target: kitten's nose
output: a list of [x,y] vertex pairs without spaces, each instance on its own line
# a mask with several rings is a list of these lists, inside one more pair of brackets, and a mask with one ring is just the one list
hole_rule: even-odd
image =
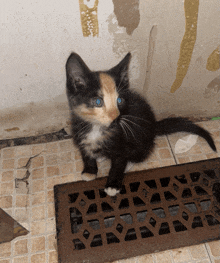
[[119,113],[118,109],[114,109],[116,110],[112,110],[108,113],[110,114],[108,114],[112,121],[113,121],[118,117],[120,113]]

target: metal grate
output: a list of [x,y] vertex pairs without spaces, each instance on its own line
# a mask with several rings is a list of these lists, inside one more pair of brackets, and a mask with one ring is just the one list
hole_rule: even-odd
[[220,239],[220,158],[209,160],[131,173],[126,175],[123,188],[116,197],[110,197],[105,194],[104,189],[106,178],[100,178],[94,181],[63,184],[54,186],[59,262],[65,263],[78,262],[107,262],[184,246]]

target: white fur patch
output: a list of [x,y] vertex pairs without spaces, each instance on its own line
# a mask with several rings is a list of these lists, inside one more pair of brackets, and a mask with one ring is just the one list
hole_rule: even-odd
[[84,173],[81,175],[82,180],[85,181],[90,181],[96,179],[97,175],[96,174]]
[[121,191],[114,188],[108,187],[108,188],[104,190],[106,194],[108,194],[110,196],[114,196],[120,192]]

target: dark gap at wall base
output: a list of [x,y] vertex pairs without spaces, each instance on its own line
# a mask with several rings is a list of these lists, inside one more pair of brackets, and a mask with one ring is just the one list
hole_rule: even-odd
[[7,147],[11,147],[24,145],[37,144],[52,142],[61,140],[68,139],[72,138],[72,136],[67,134],[65,130],[63,129],[59,130],[61,131],[46,134],[37,136],[23,137],[11,139],[0,140],[0,150]]

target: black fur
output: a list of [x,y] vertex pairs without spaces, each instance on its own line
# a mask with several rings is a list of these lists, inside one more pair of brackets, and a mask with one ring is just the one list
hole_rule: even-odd
[[180,118],[168,118],[157,122],[151,108],[144,98],[135,92],[129,89],[128,67],[131,56],[129,52],[124,59],[115,67],[105,72],[113,78],[116,84],[119,95],[123,99],[124,103],[118,107],[120,112],[120,116],[112,122],[109,127],[101,127],[101,132],[104,134],[110,131],[111,135],[104,141],[98,144],[92,154],[88,153],[85,146],[82,142],[91,131],[94,124],[78,115],[74,110],[83,103],[88,107],[94,107],[91,103],[91,99],[97,97],[100,87],[99,72],[92,72],[77,54],[72,53],[68,59],[66,64],[67,82],[67,95],[71,112],[72,122],[72,131],[75,144],[79,147],[84,164],[84,168],[83,173],[88,173],[97,174],[97,170],[96,158],[99,156],[105,156],[111,160],[111,167],[107,181],[106,188],[121,189],[125,169],[128,162],[132,162],[136,163],[144,161],[150,154],[154,146],[154,141],[156,136],[168,134],[183,131],[199,135],[205,139],[213,150],[216,151],[215,145],[211,136],[207,131],[186,119]]

